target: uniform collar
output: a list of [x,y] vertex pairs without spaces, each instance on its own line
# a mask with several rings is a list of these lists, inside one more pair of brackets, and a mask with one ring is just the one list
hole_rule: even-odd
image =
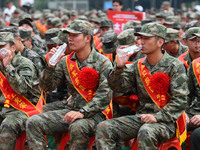
[[[169,66],[168,62],[165,61],[167,57],[168,58],[170,55],[164,50],[162,50],[163,55],[164,54],[160,60],[155,66]],[[150,65],[148,61],[147,58],[147,57],[143,60],[142,64],[147,65],[151,66]]]

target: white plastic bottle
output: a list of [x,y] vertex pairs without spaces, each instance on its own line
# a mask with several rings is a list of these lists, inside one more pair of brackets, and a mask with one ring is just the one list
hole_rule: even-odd
[[141,51],[142,46],[140,45],[132,45],[134,46],[130,46],[126,48],[120,49],[117,50],[117,56],[120,57],[127,56],[127,55],[135,53],[139,51],[140,49]]
[[67,45],[65,42],[64,44],[60,46],[51,58],[50,57],[49,63],[50,65],[55,66],[57,64],[61,57],[64,53],[66,49]]

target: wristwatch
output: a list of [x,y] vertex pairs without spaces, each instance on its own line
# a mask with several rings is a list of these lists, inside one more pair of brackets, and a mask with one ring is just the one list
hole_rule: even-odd
[[85,116],[85,111],[82,107],[79,111],[81,113]]

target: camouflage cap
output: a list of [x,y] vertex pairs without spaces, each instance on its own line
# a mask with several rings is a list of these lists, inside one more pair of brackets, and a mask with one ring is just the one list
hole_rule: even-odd
[[13,13],[14,14],[19,14],[20,13],[20,9],[18,8],[17,7]]
[[108,30],[110,31],[106,31],[104,35],[102,37],[102,48],[104,53],[106,54],[113,53],[116,49],[118,44],[117,37],[117,33],[113,30]]
[[149,36],[149,37],[153,36],[157,36],[162,38],[165,39],[166,33],[167,28],[164,26],[160,24],[154,22],[152,23],[148,23],[142,26],[142,28],[140,32],[137,32],[133,35],[137,36],[141,36],[141,35],[145,36]]
[[122,46],[129,45],[133,44],[136,40],[136,37],[134,35],[135,30],[133,29],[128,29],[123,31],[117,36],[117,38],[119,43],[119,47]]
[[93,9],[94,10],[89,11],[89,15],[93,14],[97,14],[98,13],[97,10]]
[[102,19],[100,23],[100,28],[103,27],[109,27],[113,28],[113,21],[109,19]]
[[51,10],[49,9],[43,9],[43,14],[47,13],[51,13]]
[[165,39],[165,43],[169,42],[170,41],[175,41],[179,40],[179,31],[171,28],[167,28],[166,36]]
[[52,26],[52,18],[49,18],[46,20],[46,24],[50,26],[51,24]]
[[195,18],[199,20],[200,18],[200,12],[196,12]]
[[195,27],[199,27],[199,24],[197,20],[194,20],[190,22],[185,25],[185,31],[186,31],[190,28]]
[[62,9],[64,15],[68,15],[66,16],[70,15],[70,11],[66,9]]
[[87,21],[83,20],[75,19],[77,20],[72,21],[70,25],[66,28],[62,29],[70,33],[81,33],[89,35],[91,35],[92,37],[94,28],[92,24]]
[[168,1],[163,1],[162,6],[170,6],[170,2]]
[[0,32],[0,45],[4,45],[10,42],[14,42],[14,38],[12,33],[10,32]]
[[156,21],[156,16],[155,15],[151,15],[147,18],[153,21]]
[[172,28],[175,29],[183,29],[184,25],[180,22],[175,22],[172,24]]
[[124,25],[123,30],[124,30],[132,28],[134,29],[136,26],[141,26],[141,22],[140,21],[136,21],[132,20],[134,21],[129,21]]
[[61,20],[64,24],[68,19],[69,21],[69,17],[67,15],[63,15],[61,19]]
[[198,36],[199,38],[200,32],[200,27],[193,27],[191,28],[190,28],[186,31],[184,36],[181,38],[186,39],[192,39]]
[[90,16],[88,20],[92,22],[99,23],[100,23],[100,19],[96,17]]
[[57,17],[52,13],[48,13],[46,17],[48,18],[46,19]]
[[0,29],[0,32],[11,32],[12,33],[14,37],[20,36],[19,32],[18,27],[14,26],[9,26],[11,27],[5,27],[7,28]]
[[99,13],[98,16],[101,18],[107,18],[107,15],[106,14],[102,12],[103,13]]
[[156,16],[156,18],[162,18],[166,19],[166,14],[162,13],[157,13]]
[[60,44],[67,43],[68,41],[68,33],[64,31],[63,30],[62,28],[58,33],[59,34],[55,37],[51,38],[55,43]]
[[84,20],[87,21],[88,20],[86,16],[85,15],[81,15],[77,18],[80,20]]
[[32,16],[29,14],[25,13],[20,16],[20,21],[22,20],[26,20],[25,19],[31,22],[33,21]]
[[72,10],[70,14],[72,16],[77,16],[78,14],[79,13],[75,10]]
[[46,44],[55,44],[55,43],[52,39],[52,38],[57,36],[60,29],[58,28],[54,28],[47,30],[45,33],[45,38]]
[[14,19],[14,18],[10,20],[10,25],[8,26],[17,26],[18,28],[19,23],[19,19],[18,18]]
[[31,31],[27,29],[19,29],[20,36],[23,42],[24,41],[25,41],[31,38]]
[[55,27],[57,27],[63,24],[62,23],[62,22],[60,18],[56,17],[51,20],[51,25]]
[[24,20],[20,20],[19,23],[19,27],[23,25],[24,24],[26,24],[33,28],[33,24],[29,21],[25,19]]
[[35,11],[33,15],[33,18],[36,20],[40,19],[42,17],[42,13],[39,11]]
[[166,19],[165,23],[164,24],[172,25],[176,20],[177,18],[174,16],[168,16]]
[[141,25],[148,24],[146,23],[151,23],[153,21],[149,19],[145,19],[141,21]]

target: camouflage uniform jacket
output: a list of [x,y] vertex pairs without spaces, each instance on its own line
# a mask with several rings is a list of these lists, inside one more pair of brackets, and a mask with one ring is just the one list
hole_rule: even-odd
[[177,42],[179,43],[179,47],[178,52],[176,56],[173,56],[173,54],[169,52],[169,55],[177,58],[189,49],[188,47],[182,44],[180,43],[182,42]]
[[41,48],[37,47],[38,46],[33,46],[31,50],[35,51],[37,53],[42,57],[45,55],[46,55],[47,52]]
[[47,66],[44,70],[41,76],[40,83],[41,88],[45,91],[51,91],[55,89],[59,83],[64,81],[65,80],[67,81],[67,85],[68,91],[72,96],[72,98],[68,101],[67,106],[71,108],[73,110],[78,110],[82,108],[86,111],[85,116],[87,118],[92,116],[106,109],[108,106],[110,102],[112,95],[112,91],[108,85],[107,79],[108,75],[113,68],[111,63],[109,59],[102,55],[97,52],[93,49],[88,57],[84,62],[80,62],[77,58],[75,54],[71,57],[72,60],[76,60],[77,63],[80,70],[84,67],[94,68],[98,73],[99,75],[99,83],[95,96],[90,103],[87,103],[85,99],[79,94],[73,85],[68,72],[66,64],[66,56],[62,58],[55,68],[51,68]]
[[34,51],[29,49],[25,46],[25,47],[21,55],[24,57],[28,58],[29,59],[33,62],[36,67],[39,74],[43,71],[45,63],[43,59],[41,58],[43,57],[39,57],[41,56]]
[[200,115],[200,87],[196,78],[194,72],[192,64],[191,65],[188,70],[188,83],[189,93],[190,91],[187,103],[186,111],[190,119],[195,115]]
[[139,98],[139,102],[136,111],[136,115],[140,116],[142,114],[153,114],[157,120],[158,122],[171,123],[175,123],[175,122],[179,117],[185,109],[186,105],[187,97],[188,93],[187,80],[186,71],[184,67],[182,62],[181,62],[175,58],[170,56],[165,52],[164,53],[164,54],[160,61],[154,66],[153,67],[148,63],[147,58],[142,62],[150,71],[152,75],[158,72],[162,72],[166,73],[169,77],[171,82],[170,83],[170,87],[168,91],[168,92],[172,97],[169,103],[161,110],[160,110],[152,100],[145,89],[145,88],[140,77],[138,67],[137,65],[138,61],[130,65],[126,69],[122,67],[116,67],[115,69],[110,75],[108,79],[108,82],[111,88],[114,92],[121,92],[126,93],[132,89],[135,88],[137,92]]
[[35,46],[40,47],[38,48],[46,49],[46,47],[44,43],[44,42],[39,39],[38,38],[37,36],[33,36],[32,39],[32,45]]
[[[21,95],[25,96],[28,100],[34,104],[36,104],[39,99],[41,92],[39,85],[39,77],[37,73],[36,69],[33,63],[28,59],[24,57],[18,52],[10,64],[6,68],[2,66],[4,65],[0,64],[0,69],[7,79],[13,90],[20,95]],[[1,93],[0,102],[1,105],[4,104],[5,99],[2,93]]]
[[185,59],[190,67],[190,63],[191,64],[193,60],[189,52],[188,52],[184,58],[184,61]]

